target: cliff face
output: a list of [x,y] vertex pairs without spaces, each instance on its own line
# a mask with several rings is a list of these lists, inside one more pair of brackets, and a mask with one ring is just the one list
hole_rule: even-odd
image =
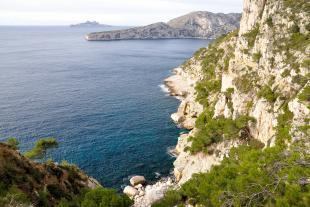
[[[171,116],[175,121],[188,128],[193,130],[188,134],[180,136],[176,150],[178,157],[174,164],[174,173],[178,184],[182,184],[191,178],[194,173],[209,171],[212,166],[219,164],[232,147],[240,145],[243,141],[237,138],[231,139],[226,137],[223,141],[211,144],[209,153],[201,152],[191,154],[186,148],[190,147],[200,129],[193,125],[197,118],[197,114],[204,114],[203,110],[211,110],[214,118],[221,117],[234,120],[241,116],[253,117],[255,122],[248,123],[249,134],[248,136],[261,142],[266,147],[273,146],[278,142],[283,142],[289,145],[294,142],[302,140],[309,149],[309,70],[309,55],[310,51],[309,32],[309,2],[303,1],[296,2],[285,0],[278,1],[274,0],[259,0],[255,1],[245,0],[243,13],[239,32],[230,34],[207,48],[202,49],[176,72],[176,76],[189,84],[191,89],[184,91],[180,90],[172,94],[184,94],[178,112]],[[282,117],[287,114],[291,115],[288,121],[288,139],[282,138]],[[171,90],[178,89],[178,81],[170,85]],[[215,90],[215,85],[211,85],[212,81],[219,84]]]
[[[201,50],[182,67],[181,76],[189,81],[194,79],[203,81],[207,78],[211,66],[205,63],[207,57],[214,52],[213,56],[221,55],[216,62],[214,79],[220,81],[220,90],[210,92],[206,98],[208,102],[208,107],[212,109],[215,117],[222,117],[235,119],[243,114],[255,118],[257,122],[249,124],[250,136],[262,142],[266,147],[275,145],[276,137],[280,135],[277,130],[281,125],[279,117],[285,113],[293,113],[290,121],[289,134],[292,140],[285,140],[286,143],[303,140],[309,148],[309,91],[309,70],[309,55],[310,51],[309,38],[309,2],[303,1],[294,2],[290,1],[244,0],[244,9],[238,34],[231,34],[223,40],[216,44],[216,51],[209,47]],[[215,143],[211,147],[215,153],[206,154],[202,152],[193,155],[184,149],[192,144],[188,137],[194,136],[199,129],[195,128],[187,135],[181,135],[176,150],[179,155],[175,163],[174,174],[180,185],[188,180],[195,173],[208,171],[214,165],[218,164],[229,151],[229,149],[240,144],[240,140],[236,139]],[[193,123],[197,116],[193,116],[194,112],[189,113],[183,108],[184,104],[193,111],[202,112],[195,102],[200,93],[191,91],[184,99],[176,115],[171,116],[177,121]],[[197,87],[199,81],[191,87]],[[308,97],[302,99],[302,93]],[[192,101],[187,101],[189,96]]]
[[124,30],[111,31],[105,32],[101,32],[93,33],[86,35],[86,39],[91,41],[102,40],[111,40],[134,39],[156,39],[179,38],[214,38],[226,33],[235,29],[239,27],[240,14],[221,14],[223,13],[216,14],[209,12],[194,12],[174,19],[166,23],[161,22],[142,27],[137,27]]

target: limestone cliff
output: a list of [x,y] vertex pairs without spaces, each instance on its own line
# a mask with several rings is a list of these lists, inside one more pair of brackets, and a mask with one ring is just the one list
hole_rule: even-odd
[[229,14],[205,12],[199,11],[201,12],[193,12],[189,14],[176,18],[172,20],[167,23],[161,22],[141,27],[137,27],[123,30],[100,32],[93,33],[86,35],[86,39],[90,41],[107,40],[139,39],[158,39],[181,38],[214,38],[226,33],[235,29],[239,27],[240,14],[233,13]]
[[[195,53],[194,57],[189,60],[179,68],[175,70],[175,75],[167,79],[166,82],[172,94],[181,98],[182,102],[177,112],[172,115],[172,119],[184,127],[191,129],[190,133],[181,135],[175,150],[178,156],[174,164],[174,173],[176,180],[176,188],[191,178],[196,173],[209,171],[213,165],[218,165],[232,147],[238,146],[246,140],[254,139],[260,142],[265,148],[283,143],[290,145],[295,142],[302,141],[306,147],[310,150],[309,125],[310,106],[309,101],[309,84],[310,23],[309,1],[300,0],[296,1],[284,0],[244,0],[244,8],[239,30],[217,40],[207,48],[203,48]],[[201,119],[211,114],[216,119],[236,120],[240,117],[251,117],[252,121],[248,121],[245,127],[238,132],[234,137],[228,137],[224,135],[219,139],[208,145],[208,152],[200,151],[193,153],[189,150],[201,130]]]
[[[309,3],[304,2],[300,8],[296,10],[297,5],[288,1],[262,0],[252,1],[244,0],[244,9],[238,34],[231,34],[216,44],[216,52],[209,48],[203,49],[185,64],[179,74],[186,74],[187,79],[203,80],[210,69],[205,67],[205,57],[213,53],[222,57],[218,59],[215,67],[216,79],[221,81],[221,87],[219,91],[210,92],[208,96],[208,102],[213,108],[215,117],[236,118],[241,115],[247,115],[255,118],[257,122],[250,124],[250,136],[260,141],[267,147],[275,144],[276,129],[279,115],[285,112],[284,106],[288,105],[289,111],[293,113],[292,125],[290,132],[293,141],[303,139],[309,144],[309,129],[305,126],[309,126],[309,100],[300,100],[298,95],[309,88],[309,54],[310,50],[309,39]],[[175,177],[182,183],[188,180],[193,173],[208,171],[212,165],[218,163],[231,147],[238,144],[238,139],[227,141],[213,145],[217,154],[207,155],[203,153],[192,155],[184,150],[185,146],[191,143],[187,141],[188,137],[195,134],[195,129],[188,135],[182,135],[177,146],[179,155],[175,163]],[[190,118],[192,123],[196,116],[189,116],[183,106],[185,104],[194,111],[201,112],[200,108],[196,107],[197,103],[187,102],[185,97],[178,112],[174,117],[178,117],[178,121],[188,122]],[[189,96],[197,96],[197,93],[190,92]],[[197,84],[192,83],[193,87]],[[231,92],[227,95],[230,88]],[[307,129],[302,131],[300,128]]]

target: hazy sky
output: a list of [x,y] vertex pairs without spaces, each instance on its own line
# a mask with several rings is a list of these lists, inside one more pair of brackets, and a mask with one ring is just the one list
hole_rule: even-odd
[[0,0],[0,25],[65,25],[75,23],[83,22],[87,20],[95,20],[105,24],[120,25],[143,25],[161,21],[165,22],[172,18],[194,11],[202,11],[221,12],[225,13],[232,12],[242,12],[242,0]]

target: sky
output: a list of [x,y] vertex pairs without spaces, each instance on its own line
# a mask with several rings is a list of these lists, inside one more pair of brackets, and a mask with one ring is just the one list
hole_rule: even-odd
[[118,25],[130,25],[130,26],[150,24],[156,22],[166,22],[171,19],[193,11],[206,11],[227,13],[232,12],[242,12],[242,0],[0,0],[0,25],[65,25],[83,22],[89,20],[94,21],[98,21],[103,24]]

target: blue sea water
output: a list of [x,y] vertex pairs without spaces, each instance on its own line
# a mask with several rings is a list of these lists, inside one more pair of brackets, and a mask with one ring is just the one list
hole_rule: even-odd
[[120,189],[122,185],[128,181],[128,176],[136,174],[143,175],[150,181],[156,180],[159,172],[162,176],[169,175],[174,158],[168,155],[167,149],[176,144],[178,136],[182,129],[177,128],[170,118],[170,114],[176,111],[179,102],[162,91],[159,86],[170,73],[172,69],[183,62],[192,55],[195,50],[208,44],[209,40],[152,40],[130,41],[88,42],[83,39],[84,34],[92,31],[92,28],[46,27],[0,27],[0,140],[4,140],[9,137],[16,137],[20,142],[21,152],[31,149],[35,141],[42,137],[56,137],[59,143],[59,147],[48,151],[45,159],[51,158],[56,161],[66,160],[76,164],[87,173],[97,179],[105,186]]

